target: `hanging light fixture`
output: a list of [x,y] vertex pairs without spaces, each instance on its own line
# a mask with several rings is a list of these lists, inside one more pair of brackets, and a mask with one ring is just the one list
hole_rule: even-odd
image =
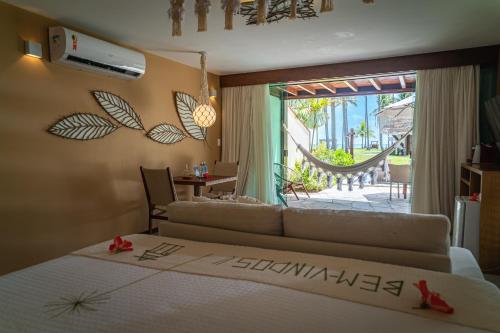
[[[320,1],[321,5],[319,13],[323,14],[334,10],[334,0],[230,0],[220,0],[221,4],[221,8],[224,12],[224,30],[233,30],[233,15],[239,15],[246,19],[246,25],[260,25],[272,22],[278,22],[284,19],[288,18],[293,20],[297,18],[306,19],[315,18],[319,17],[315,4]],[[172,36],[182,36],[182,31],[181,27],[184,11],[184,4],[185,0],[168,0],[170,3],[169,16],[172,21]],[[194,10],[195,14],[198,18],[198,32],[207,31],[207,23],[211,0],[191,0],[190,3],[195,3]],[[365,4],[374,4],[376,0],[360,0]]]
[[206,128],[211,126],[215,123],[216,117],[216,113],[214,108],[210,105],[209,96],[208,83],[207,79],[206,58],[206,52],[200,52],[201,56],[200,62],[201,66],[201,91],[199,103],[200,103],[195,109],[193,113],[193,117],[195,122],[198,126]]
[[170,9],[168,10],[168,14],[170,18],[172,21],[172,36],[181,36],[182,34],[182,28],[181,24],[183,19],[184,9],[184,0],[170,0]]

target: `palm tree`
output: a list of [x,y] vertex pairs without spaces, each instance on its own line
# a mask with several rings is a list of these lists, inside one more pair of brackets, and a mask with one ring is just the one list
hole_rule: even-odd
[[355,96],[345,96],[340,98],[342,107],[343,122],[342,135],[342,148],[347,151],[348,147],[347,146],[347,135],[349,131],[348,124],[348,117],[347,113],[349,104],[356,106],[357,106],[357,101]]
[[336,108],[341,102],[341,98],[336,97],[330,99],[330,119],[332,131],[332,143],[330,147],[331,149],[336,150],[338,145],[337,141],[336,120]]
[[[365,122],[366,130],[368,133],[369,129],[369,125],[368,108],[368,96],[365,95]],[[365,148],[369,148],[369,136],[366,136],[366,141],[364,142]],[[362,144],[363,146],[363,143]]]
[[309,150],[312,151],[316,132],[318,128],[324,125],[328,117],[325,106],[328,104],[328,100],[325,98],[320,99],[314,99],[298,100],[290,105],[294,113],[298,119],[302,122],[304,126],[312,130],[312,135],[310,139],[309,146]]
[[[328,121],[327,121],[326,120],[324,125],[325,127],[325,131],[326,147],[329,148],[330,148],[330,141],[329,128]],[[324,110],[324,111],[327,115],[327,120],[328,120],[327,105],[326,107],[325,105]]]
[[[377,109],[373,111],[379,113],[384,108],[394,102],[394,95],[384,94],[380,94],[382,95],[378,95],[377,104]],[[383,146],[383,142],[382,131],[380,127],[380,122],[378,122],[379,142],[380,146],[380,149],[384,150]],[[377,116],[377,121],[378,121],[378,117]]]
[[[370,130],[367,126],[365,121],[362,121],[360,125],[356,131],[357,135],[361,137],[362,139],[362,148],[365,148],[368,147],[367,141],[368,142],[370,137],[373,137],[373,131]],[[365,140],[366,138],[366,142]]]
[[366,141],[365,140],[366,126],[366,122],[367,121],[363,120],[360,125],[356,130],[356,136],[360,136],[362,139],[361,147],[362,149],[365,148]]
[[394,101],[396,101],[394,102],[400,101],[409,97],[413,95],[413,93],[409,92],[402,92],[404,93],[399,93],[395,99]]

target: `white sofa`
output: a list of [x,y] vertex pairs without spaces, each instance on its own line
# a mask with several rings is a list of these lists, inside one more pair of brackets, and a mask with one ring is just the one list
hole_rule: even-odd
[[469,250],[449,246],[450,223],[447,217],[438,215],[385,213],[287,208],[283,209],[279,206],[246,204],[226,202],[197,202],[179,201],[169,205],[169,221],[162,221],[159,225],[159,235],[191,240],[275,249],[351,258],[419,268],[457,274],[473,278],[484,279],[479,267]]

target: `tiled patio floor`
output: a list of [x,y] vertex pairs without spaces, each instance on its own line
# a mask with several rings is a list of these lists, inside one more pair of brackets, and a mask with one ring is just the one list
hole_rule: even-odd
[[[338,191],[335,187],[316,193],[310,193],[311,197],[309,199],[305,193],[298,193],[300,200],[297,201],[293,194],[288,194],[288,203],[289,207],[294,207],[318,209],[353,210],[370,211],[389,212],[410,213],[410,203],[408,199],[403,199],[402,188],[400,189],[401,197],[398,199],[395,185],[393,185],[393,193],[392,200],[389,200],[389,184],[382,183],[374,185],[366,185],[363,190],[356,187],[352,191],[348,191],[345,185],[342,191]],[[410,186],[408,192],[408,198],[410,197]]]

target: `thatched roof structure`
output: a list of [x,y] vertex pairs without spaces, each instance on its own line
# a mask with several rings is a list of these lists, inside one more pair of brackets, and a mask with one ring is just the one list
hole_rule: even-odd
[[413,116],[415,100],[415,96],[411,96],[402,100],[391,104],[386,107],[380,111],[377,115],[379,122],[381,130],[385,133],[391,135],[401,135],[406,133],[412,128],[413,124]]

